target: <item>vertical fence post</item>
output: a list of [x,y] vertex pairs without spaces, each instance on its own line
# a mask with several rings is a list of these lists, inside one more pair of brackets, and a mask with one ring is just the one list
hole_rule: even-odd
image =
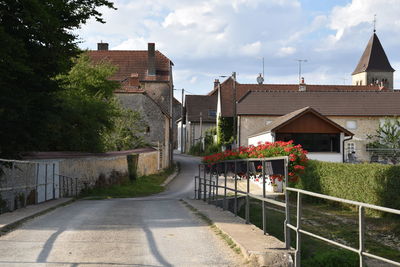
[[209,182],[209,187],[208,198],[208,202],[210,205],[212,198],[211,200],[212,194],[212,166],[210,169]]
[[302,196],[300,192],[297,192],[297,218],[296,237],[296,248],[295,261],[295,265],[296,267],[300,267],[301,265],[301,235],[300,230],[301,226],[302,206]]
[[223,206],[223,210],[226,210],[226,205],[227,189],[227,164],[228,163],[224,162],[224,191]]
[[203,201],[206,201],[207,196],[206,193],[207,193],[206,190],[207,189],[206,186],[206,165],[204,165],[204,172],[203,187]]
[[[217,206],[218,197],[219,193],[218,195],[219,191],[218,193],[219,189],[219,177],[220,173],[218,165],[217,166],[217,170],[216,174],[217,172],[216,181],[216,189],[215,196],[216,204]],[[219,164],[221,163],[216,163]]]
[[235,190],[234,207],[234,215],[237,216],[237,206],[238,208],[237,201],[237,162],[235,159],[234,164],[234,180]]
[[362,267],[364,266],[364,258],[362,254],[365,251],[364,242],[365,225],[364,220],[365,210],[363,206],[359,206],[359,266]]
[[47,180],[48,176],[47,178],[48,173],[47,172],[47,168],[48,164],[46,162],[45,167],[45,201],[47,201],[47,188],[48,178]]
[[53,199],[55,199],[55,163],[53,163],[53,168],[52,168],[53,170],[52,174],[53,178]]
[[[285,205],[286,203],[285,210],[285,222],[284,227],[285,237],[285,241],[286,249],[290,249],[291,242],[290,233],[290,228],[286,225],[290,224],[290,216],[289,195],[289,191],[287,190],[285,190]],[[288,184],[288,160],[286,157],[284,160],[284,166],[285,182],[285,186],[289,185]]]
[[78,178],[75,178],[75,195],[77,198],[78,194]]
[[[264,200],[262,202],[262,220],[263,230],[264,236],[266,233],[266,204]],[[265,161],[262,161],[262,173],[263,191],[263,198],[266,198],[266,187],[265,182],[266,184],[265,169]]]
[[246,205],[245,216],[246,220],[246,224],[249,224],[250,222],[250,203],[249,194],[250,190],[249,177],[249,161],[247,161],[246,168],[246,174],[247,184]]

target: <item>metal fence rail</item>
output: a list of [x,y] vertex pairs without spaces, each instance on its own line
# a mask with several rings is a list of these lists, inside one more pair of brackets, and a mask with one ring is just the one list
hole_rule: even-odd
[[[227,200],[228,192],[234,192],[234,205],[233,212],[237,217],[238,209],[238,194],[245,196],[245,217],[246,223],[250,223],[250,199],[256,199],[262,201],[262,226],[264,234],[266,234],[266,202],[285,209],[285,214],[284,231],[286,248],[290,250],[291,238],[290,229],[294,230],[296,234],[295,266],[301,266],[301,234],[307,235],[320,240],[347,250],[357,253],[359,257],[360,266],[365,266],[365,257],[368,257],[398,266],[400,266],[400,262],[396,262],[365,251],[365,208],[400,215],[400,210],[393,209],[349,200],[316,193],[304,190],[288,187],[288,157],[274,157],[276,158],[247,159],[223,161],[216,164],[199,164],[199,175],[195,177],[195,187],[194,189],[195,199],[201,199],[211,204],[213,201],[217,206],[217,202],[222,196],[222,209],[227,210]],[[306,195],[332,201],[358,206],[359,242],[359,248],[354,248],[305,230],[302,227],[302,195]],[[284,181],[283,186],[285,202],[281,202],[267,197],[265,186],[266,179],[269,179],[267,172],[267,163],[273,161],[281,161],[284,166]],[[250,193],[250,180],[249,178],[252,173],[249,169],[249,162],[261,162],[261,175],[263,183],[263,192],[262,196],[257,195]],[[297,193],[296,218],[296,225],[290,223],[289,192]],[[241,175],[247,179],[247,186],[246,191],[239,190],[237,186],[239,174],[238,165],[246,163],[246,171],[241,170]],[[228,171],[230,176],[234,179],[234,189],[227,186]],[[223,185],[220,185],[220,177],[223,176]],[[223,189],[223,195],[219,195],[219,189]],[[228,164],[235,167],[228,170]]]

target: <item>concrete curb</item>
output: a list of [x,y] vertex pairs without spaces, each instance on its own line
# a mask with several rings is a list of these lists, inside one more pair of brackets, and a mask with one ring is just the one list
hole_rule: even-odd
[[165,186],[169,184],[180,172],[180,167],[179,162],[176,162],[176,167],[173,174],[170,175],[161,185],[161,186]]
[[76,200],[74,199],[70,199],[58,204],[41,210],[39,210],[21,218],[13,221],[1,227],[0,228],[0,236],[2,236],[13,230],[17,227],[29,220],[34,218],[45,214],[60,207],[70,204]]
[[[219,231],[232,240],[233,243],[239,248],[243,255],[249,262],[253,266],[283,266],[287,267],[294,266],[292,256],[294,251],[284,249],[284,245],[276,245],[279,243],[283,243],[272,236],[267,235],[263,235],[263,231],[251,224],[245,224],[245,220],[239,217],[235,217],[232,213],[202,202],[203,201],[184,199],[186,200],[181,200],[192,209],[197,211],[195,213],[202,215],[199,217],[206,217],[205,221],[209,223]],[[255,247],[253,241],[259,244]]]

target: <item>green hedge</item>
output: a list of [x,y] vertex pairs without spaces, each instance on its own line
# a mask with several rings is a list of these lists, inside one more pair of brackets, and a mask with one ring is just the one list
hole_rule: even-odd
[[295,186],[298,188],[337,197],[391,208],[400,209],[400,166],[376,164],[365,163],[361,164],[335,163],[310,160],[307,165],[305,173],[301,177],[300,182]]

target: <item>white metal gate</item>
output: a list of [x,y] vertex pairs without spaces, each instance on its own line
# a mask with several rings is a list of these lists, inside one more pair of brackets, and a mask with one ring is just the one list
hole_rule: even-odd
[[59,188],[60,186],[59,177],[58,172],[59,174],[59,163],[57,162],[50,163],[37,163],[36,167],[37,179],[37,203],[48,201],[46,200],[56,199],[60,197],[60,192]]

